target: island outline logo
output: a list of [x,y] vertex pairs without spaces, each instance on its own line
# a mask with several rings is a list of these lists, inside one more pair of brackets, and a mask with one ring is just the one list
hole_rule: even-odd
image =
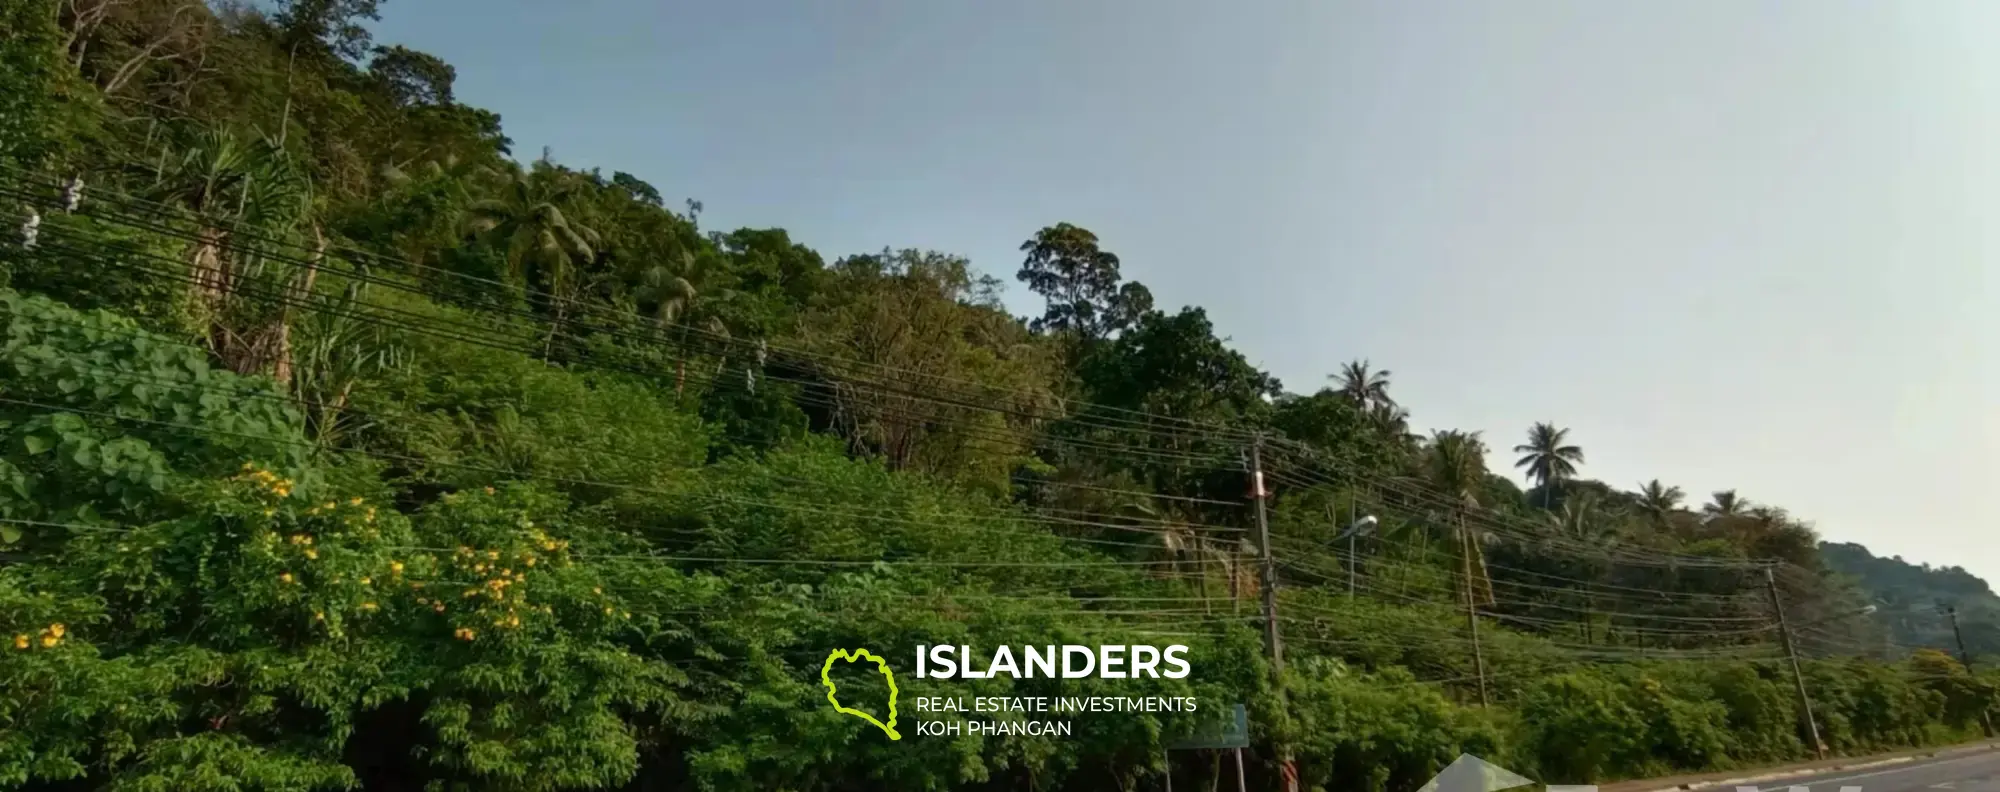
[[[885,659],[862,648],[851,650],[835,649],[830,653],[822,667],[821,680],[827,691],[827,699],[837,712],[860,718],[882,730],[893,741],[900,740],[902,735],[894,728],[897,721],[897,707],[898,691],[892,670]],[[888,716],[886,723],[877,719],[869,713],[842,705],[837,697],[837,687],[830,677],[833,664],[837,661],[858,662],[865,660],[874,662],[884,677],[889,689]]]

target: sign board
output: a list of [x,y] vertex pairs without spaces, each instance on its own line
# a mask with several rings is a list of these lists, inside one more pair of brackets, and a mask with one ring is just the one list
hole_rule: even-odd
[[1207,749],[1231,749],[1248,747],[1250,743],[1246,706],[1240,703],[1232,706],[1225,719],[1209,723],[1187,738],[1168,745],[1170,750]]

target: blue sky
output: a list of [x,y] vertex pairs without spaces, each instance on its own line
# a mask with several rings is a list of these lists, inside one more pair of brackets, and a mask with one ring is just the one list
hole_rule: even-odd
[[[386,3],[377,38],[438,54],[459,68],[459,99],[500,112],[520,154],[638,174],[670,197],[703,200],[705,227],[780,226],[829,257],[893,246],[949,250],[1011,280],[1022,239],[1059,220],[1092,228],[1166,307],[1199,303],[1237,347],[1296,391],[1311,391],[1345,359],[1367,358],[1393,371],[1393,392],[1422,426],[1482,430],[1495,448],[1511,448],[1534,420],[1569,426],[1590,457],[1583,473],[1628,488],[1655,476],[1700,498],[1720,487],[1792,510],[1835,540],[2000,577],[2000,510],[1985,490],[2000,472],[1994,271],[2000,226],[2000,50],[1990,45],[2000,7],[1968,0],[1614,3],[1517,0],[1508,3],[1134,0],[740,0],[668,3],[627,0],[396,0]],[[1018,286],[1009,298],[1019,313],[1039,310]]]

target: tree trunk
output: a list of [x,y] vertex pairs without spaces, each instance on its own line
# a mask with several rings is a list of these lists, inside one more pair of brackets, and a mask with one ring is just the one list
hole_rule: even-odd
[[228,287],[228,272],[220,250],[226,233],[217,228],[205,227],[198,230],[197,239],[189,254],[193,292],[197,305],[212,311]]
[[326,240],[320,228],[315,224],[313,229],[316,241],[314,250],[308,260],[307,268],[291,291],[277,324],[274,354],[274,377],[283,386],[289,390],[293,379],[293,357],[290,336],[291,322],[297,307],[311,299],[317,275],[326,251]]

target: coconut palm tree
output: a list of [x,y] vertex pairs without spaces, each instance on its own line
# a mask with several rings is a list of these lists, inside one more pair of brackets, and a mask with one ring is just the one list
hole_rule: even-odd
[[1485,458],[1486,448],[1479,433],[1456,430],[1437,430],[1433,435],[1424,459],[1424,478],[1429,485],[1445,497],[1447,504],[1447,516],[1460,543],[1465,580],[1471,596],[1481,602],[1491,603],[1493,598],[1482,550],[1483,537],[1475,538],[1468,524],[1467,514],[1479,505],[1478,495],[1483,486],[1487,470]]
[[1686,495],[1680,487],[1663,485],[1657,478],[1641,484],[1639,491],[1639,505],[1642,511],[1659,526],[1665,526],[1670,515],[1679,508]]
[[1394,406],[1394,402],[1387,393],[1390,382],[1391,372],[1386,370],[1371,371],[1367,360],[1346,362],[1339,375],[1330,375],[1329,379],[1340,383],[1340,391],[1358,406],[1365,408],[1381,405]]
[[1551,423],[1537,422],[1529,431],[1528,442],[1514,447],[1514,451],[1524,455],[1514,464],[1518,468],[1526,468],[1526,476],[1537,483],[1544,491],[1544,509],[1551,508],[1553,489],[1559,482],[1575,477],[1578,464],[1585,462],[1581,447],[1566,444],[1568,428],[1558,428]]
[[[663,336],[671,334],[678,340],[676,394],[680,395],[684,388],[690,335],[698,331],[716,339],[729,339],[728,327],[720,318],[713,315],[693,321],[698,302],[704,297],[712,260],[684,249],[677,254],[644,266],[633,275],[632,298],[642,312],[651,317],[658,332]],[[724,292],[717,290],[707,296],[718,296]]]
[[1734,489],[1719,491],[1712,493],[1712,501],[1702,507],[1704,514],[1714,517],[1731,517],[1740,516],[1749,512],[1752,507],[1748,500],[1740,498]]
[[577,194],[578,182],[542,160],[530,170],[515,169],[500,187],[498,197],[474,202],[465,208],[465,225],[470,232],[481,235],[504,254],[508,277],[520,288],[532,290],[538,285],[547,291],[546,299],[530,301],[553,312],[543,357],[548,357],[565,321],[582,265],[596,259],[596,246],[602,241],[596,231],[573,220],[564,210]]
[[539,162],[532,170],[515,169],[500,186],[497,197],[474,202],[466,208],[464,223],[470,231],[482,235],[504,253],[509,276],[521,287],[530,288],[540,284],[559,299],[572,291],[580,265],[594,259],[600,238],[596,231],[573,220],[564,210],[576,195],[577,183]]
[[499,180],[499,174],[483,165],[448,154],[441,158],[412,164],[383,166],[379,174],[384,185],[394,192],[400,205],[394,220],[396,227],[387,234],[401,256],[421,269],[429,252],[450,245],[464,214],[465,207],[473,201],[474,188]]

